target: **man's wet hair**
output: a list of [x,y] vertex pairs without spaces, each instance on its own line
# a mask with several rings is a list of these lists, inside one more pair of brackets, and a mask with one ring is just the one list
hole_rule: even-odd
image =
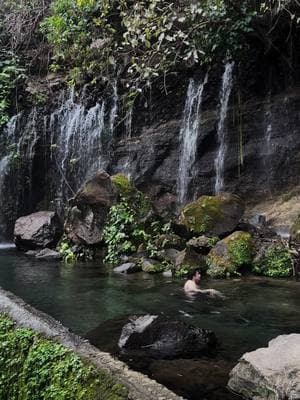
[[201,272],[199,268],[197,268],[189,272],[188,277],[189,280],[192,280],[194,276],[195,276],[197,272],[201,275]]

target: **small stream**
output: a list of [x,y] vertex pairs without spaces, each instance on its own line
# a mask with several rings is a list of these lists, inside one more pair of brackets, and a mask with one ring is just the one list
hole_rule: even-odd
[[[295,281],[252,278],[214,281],[202,281],[203,288],[213,287],[223,292],[226,300],[190,299],[182,291],[183,281],[166,278],[160,275],[136,274],[126,276],[107,272],[96,264],[68,266],[58,263],[36,261],[5,246],[0,247],[0,286],[12,292],[33,306],[49,314],[78,334],[83,335],[101,325],[102,332],[100,344],[101,349],[114,353],[116,349],[115,345],[119,337],[121,326],[129,315],[149,313],[153,314],[162,313],[167,316],[185,321],[194,325],[213,330],[222,343],[217,356],[233,365],[243,353],[266,345],[269,340],[280,334],[300,333],[300,283]],[[183,394],[190,399],[221,399],[226,397],[199,396],[195,395],[195,388],[191,389],[187,387],[186,392],[178,389],[179,394]],[[227,399],[235,398],[232,394]]]

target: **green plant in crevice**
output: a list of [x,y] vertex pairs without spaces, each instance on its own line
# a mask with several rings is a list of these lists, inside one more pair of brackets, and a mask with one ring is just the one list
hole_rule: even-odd
[[245,232],[241,232],[235,236],[228,244],[228,251],[231,262],[234,266],[238,267],[248,265],[252,262],[253,249],[253,245],[250,233]]
[[213,248],[220,239],[218,236],[213,236],[208,238],[208,242],[207,243],[209,248]]
[[71,264],[76,262],[78,258],[74,251],[72,250],[72,246],[69,240],[65,237],[63,237],[60,242],[57,248],[62,257],[64,262],[68,264]]
[[121,256],[131,254],[137,251],[141,245],[151,258],[155,258],[158,254],[160,249],[156,243],[157,237],[163,233],[170,233],[170,224],[165,224],[151,215],[151,204],[148,198],[142,193],[132,186],[126,177],[120,174],[111,178],[118,189],[119,195],[119,199],[118,203],[112,206],[109,212],[103,233],[103,238],[107,248],[107,255],[104,261],[114,265],[121,261]]
[[126,254],[134,252],[137,250],[137,246],[148,239],[148,235],[145,231],[143,226],[139,223],[136,210],[133,208],[128,199],[121,197],[119,202],[111,207],[108,217],[108,220],[105,226],[103,234],[104,236],[104,241],[107,246],[107,255],[104,261],[115,265],[119,260],[121,254]]
[[266,249],[263,255],[260,260],[254,263],[253,268],[253,272],[258,273],[256,274],[272,277],[287,277],[292,275],[293,267],[293,261],[292,256],[288,248],[282,245],[273,245]]
[[175,271],[175,277],[180,278],[185,277],[191,270],[191,266],[187,264],[184,264],[180,266],[180,268]]

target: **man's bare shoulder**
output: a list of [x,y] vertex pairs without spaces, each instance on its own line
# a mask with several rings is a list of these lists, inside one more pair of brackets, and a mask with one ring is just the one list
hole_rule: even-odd
[[185,284],[184,286],[184,290],[187,292],[193,292],[201,290],[197,287],[197,285],[192,281],[194,280],[188,280]]

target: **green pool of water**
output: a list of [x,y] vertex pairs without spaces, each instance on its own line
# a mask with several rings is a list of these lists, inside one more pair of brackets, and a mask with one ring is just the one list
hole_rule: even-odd
[[135,274],[129,276],[106,272],[96,264],[69,266],[58,263],[36,261],[18,253],[13,249],[0,249],[0,286],[23,298],[28,303],[56,318],[76,333],[83,335],[101,324],[103,331],[101,347],[108,351],[119,337],[122,321],[128,316],[134,314],[156,314],[161,313],[173,318],[180,319],[195,325],[213,330],[222,343],[220,354],[228,360],[236,361],[243,353],[266,345],[269,340],[281,334],[300,332],[300,282],[254,278],[214,281],[203,280],[202,288],[212,287],[221,291],[227,297],[223,300],[209,300],[201,297],[192,299],[187,297],[182,290],[184,280],[176,280],[159,275]]

